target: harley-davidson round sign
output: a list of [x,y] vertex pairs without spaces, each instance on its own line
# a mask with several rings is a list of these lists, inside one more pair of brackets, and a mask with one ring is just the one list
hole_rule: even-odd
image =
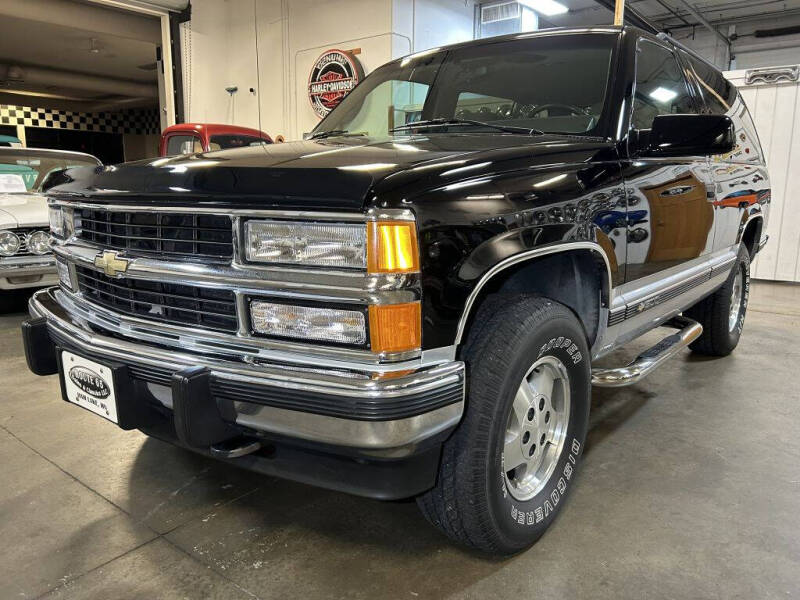
[[339,104],[344,97],[364,76],[363,70],[360,64],[350,53],[335,49],[324,52],[315,62],[310,73],[308,88],[309,100],[314,111],[320,118],[324,117]]

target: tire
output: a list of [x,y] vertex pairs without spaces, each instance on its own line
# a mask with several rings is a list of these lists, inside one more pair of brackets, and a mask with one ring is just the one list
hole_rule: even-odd
[[[547,298],[527,295],[488,298],[477,315],[462,353],[467,369],[467,395],[465,416],[454,434],[445,442],[436,487],[416,499],[425,517],[453,540],[491,554],[513,554],[533,544],[555,520],[573,486],[587,430],[590,401],[590,355],[584,331],[576,316],[568,308]],[[538,392],[547,392],[549,377],[555,378],[548,397]],[[545,444],[541,446],[541,432],[546,432]],[[521,463],[512,469],[510,462]],[[530,377],[531,385],[522,387]]]
[[712,356],[728,356],[738,344],[743,328],[749,296],[750,278],[750,255],[743,245],[739,250],[737,261],[725,283],[716,292],[704,299],[683,314],[688,317],[697,321],[703,326],[703,334],[689,346],[694,353]]

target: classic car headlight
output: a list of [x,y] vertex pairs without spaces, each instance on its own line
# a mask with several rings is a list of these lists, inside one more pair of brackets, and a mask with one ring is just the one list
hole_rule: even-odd
[[348,344],[364,344],[366,340],[366,321],[364,313],[360,311],[332,309],[303,306],[294,306],[254,300],[251,304],[251,314],[253,329],[258,333],[275,336],[318,341],[325,341]]
[[273,221],[251,220],[245,223],[245,253],[247,260],[254,262],[345,268],[365,269],[370,273],[397,273],[419,271],[419,255],[415,224],[410,221],[380,221],[360,224],[328,223],[302,223],[286,221]]
[[245,223],[246,256],[249,261],[314,266],[360,268],[366,267],[366,227],[362,224],[303,223],[281,221],[258,221],[250,220]]
[[26,243],[27,249],[34,254],[41,255],[50,252],[50,247],[49,243],[50,237],[49,233],[44,231],[37,231],[27,236]]
[[56,236],[63,237],[64,233],[64,219],[62,210],[60,206],[49,206],[49,223],[51,232]]
[[12,256],[18,251],[21,243],[19,238],[13,231],[0,231],[0,256]]

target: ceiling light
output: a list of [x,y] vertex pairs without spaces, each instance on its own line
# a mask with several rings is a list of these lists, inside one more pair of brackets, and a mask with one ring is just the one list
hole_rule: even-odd
[[677,92],[663,87],[658,87],[650,92],[649,96],[661,103],[667,103],[672,100],[677,96]]
[[519,4],[526,6],[543,15],[549,16],[567,13],[569,9],[563,4],[554,0],[518,0]]

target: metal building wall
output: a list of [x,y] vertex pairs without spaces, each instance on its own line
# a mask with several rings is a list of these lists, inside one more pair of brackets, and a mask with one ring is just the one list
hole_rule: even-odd
[[[775,83],[746,83],[748,69],[725,72],[726,77],[738,87],[753,117],[769,169],[772,187],[770,215],[767,231],[771,239],[753,265],[752,275],[759,279],[800,282],[800,81],[782,81]],[[794,65],[799,71],[800,65]]]

